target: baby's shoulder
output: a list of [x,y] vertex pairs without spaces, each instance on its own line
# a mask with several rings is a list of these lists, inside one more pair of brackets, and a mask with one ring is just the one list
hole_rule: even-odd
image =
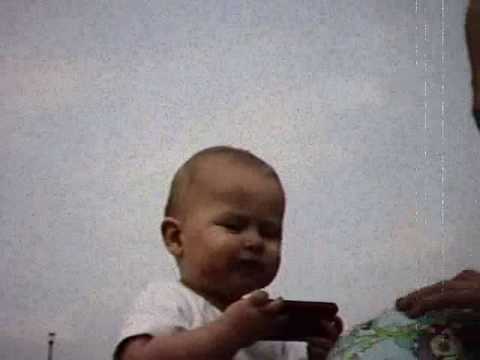
[[151,304],[172,303],[170,304],[187,305],[191,301],[189,292],[185,291],[184,287],[181,283],[173,281],[160,280],[156,280],[147,284],[147,285],[141,293],[138,298],[148,300]]

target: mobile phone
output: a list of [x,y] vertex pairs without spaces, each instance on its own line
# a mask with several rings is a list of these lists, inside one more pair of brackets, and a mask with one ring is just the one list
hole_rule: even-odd
[[287,324],[273,336],[264,339],[262,340],[275,341],[301,341],[308,337],[314,337],[321,336],[325,333],[320,323],[321,320],[333,321],[338,311],[338,307],[335,303],[327,302],[300,301],[284,300],[285,306],[282,312],[288,315]]

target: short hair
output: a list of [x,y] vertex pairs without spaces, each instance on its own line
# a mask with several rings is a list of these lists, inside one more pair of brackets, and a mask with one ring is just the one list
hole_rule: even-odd
[[252,166],[264,171],[266,175],[270,175],[282,186],[279,176],[272,166],[252,153],[246,150],[229,146],[222,145],[207,148],[196,153],[187,160],[176,172],[171,183],[168,197],[164,212],[164,217],[176,216],[181,210],[181,203],[185,200],[181,197],[186,193],[188,187],[192,185],[199,169],[199,165],[204,160],[213,156],[217,156],[226,157],[246,165]]

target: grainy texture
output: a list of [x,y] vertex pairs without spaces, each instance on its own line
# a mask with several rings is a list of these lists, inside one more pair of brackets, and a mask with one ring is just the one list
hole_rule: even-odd
[[74,360],[108,358],[127,306],[152,277],[175,278],[175,266],[161,245],[159,227],[170,179],[179,164],[202,147],[225,143],[248,148],[277,167],[288,195],[283,267],[271,291],[291,299],[337,301],[349,325],[370,318],[410,289],[452,275],[467,266],[479,267],[480,235],[480,137],[470,113],[471,105],[470,77],[464,30],[467,1],[414,0],[263,1],[52,1],[1,0],[0,5],[0,161],[2,168],[0,175],[0,359],[21,360],[46,355],[47,331],[56,331],[55,357]]

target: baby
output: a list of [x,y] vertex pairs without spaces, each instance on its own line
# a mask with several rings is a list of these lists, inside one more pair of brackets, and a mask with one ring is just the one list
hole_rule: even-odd
[[139,298],[127,320],[113,358],[119,360],[193,360],[238,360],[269,359],[282,360],[325,359],[342,331],[341,319],[337,318],[331,323],[320,320],[326,336],[305,339],[307,346],[302,342],[260,341],[274,335],[285,325],[286,317],[282,312],[283,302],[281,298],[270,300],[266,292],[261,290],[272,282],[278,271],[281,257],[282,227],[286,199],[280,179],[272,167],[248,151],[225,146],[219,146],[203,150],[191,157],[176,173],[172,183],[161,230],[166,247],[176,261],[180,275],[180,282],[151,284]]

